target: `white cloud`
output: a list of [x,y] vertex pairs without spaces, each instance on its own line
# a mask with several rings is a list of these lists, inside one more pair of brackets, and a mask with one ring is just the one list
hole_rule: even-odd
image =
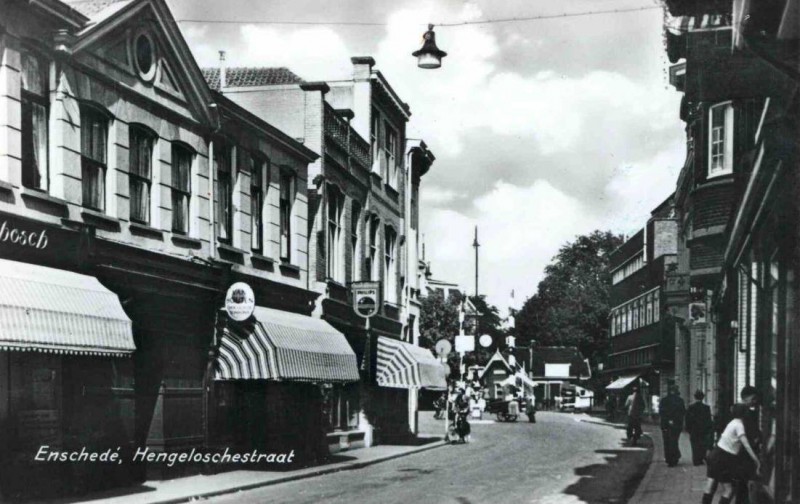
[[643,227],[652,209],[663,201],[675,190],[676,182],[684,161],[685,149],[683,142],[677,142],[658,152],[650,159],[643,162],[624,165],[614,175],[605,188],[605,194],[614,204],[613,210],[606,220],[606,226],[617,231],[630,234]]
[[480,291],[488,296],[490,302],[505,307],[512,289],[516,291],[518,300],[533,293],[542,276],[542,269],[557,252],[560,246],[577,235],[591,231],[600,224],[597,218],[579,201],[558,190],[547,182],[540,180],[527,187],[519,187],[500,181],[486,194],[478,198],[473,204],[475,219],[449,209],[425,208],[422,229],[426,236],[426,242],[432,244],[425,249],[435,277],[457,282],[471,294],[474,290],[474,253],[471,248],[475,224],[479,227],[480,257]]
[[420,199],[423,204],[428,204],[434,206],[440,206],[448,204],[465,197],[466,195],[451,189],[440,188],[436,186],[423,184],[423,186],[420,191]]
[[352,70],[349,59],[351,55],[340,36],[328,27],[313,27],[287,32],[273,28],[250,25],[245,25],[240,29],[246,51],[236,59],[244,65],[253,65],[286,66],[306,80],[330,80],[350,77]]

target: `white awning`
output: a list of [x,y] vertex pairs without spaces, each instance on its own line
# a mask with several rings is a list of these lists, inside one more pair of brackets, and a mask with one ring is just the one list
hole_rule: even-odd
[[626,376],[619,378],[611,383],[607,387],[606,385],[606,390],[620,390],[625,388],[634,381],[639,378],[639,375],[633,375],[629,376]]
[[125,313],[116,294],[104,287],[96,278],[71,272],[20,262],[0,259],[0,350],[31,351],[70,354],[124,356],[135,351],[132,332],[132,323]]
[[410,344],[384,337],[378,337],[377,371],[376,379],[379,386],[395,388],[423,388],[439,390],[443,390],[447,388],[446,378],[448,370],[446,366],[437,360],[429,350]]

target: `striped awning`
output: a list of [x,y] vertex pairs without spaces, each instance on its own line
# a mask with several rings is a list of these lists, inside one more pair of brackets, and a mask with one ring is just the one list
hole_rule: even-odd
[[29,351],[70,354],[124,356],[135,351],[132,333],[132,323],[125,313],[117,296],[102,285],[96,278],[67,271],[8,260],[0,260],[0,350]]
[[618,378],[607,386],[606,385],[606,390],[619,390],[623,389],[629,385],[634,381],[639,378],[639,375],[633,375],[629,376],[626,376]]
[[429,350],[410,344],[384,337],[379,337],[377,352],[377,370],[376,377],[378,385],[393,388],[413,388],[446,389],[447,368],[435,358]]
[[670,18],[666,23],[666,27],[669,32],[678,35],[689,32],[700,31],[706,31],[720,29],[730,29],[732,20],[730,14],[707,14],[699,16],[678,16]]
[[354,382],[359,380],[359,373],[355,354],[343,335],[326,322],[320,319],[263,307],[256,307],[254,314],[255,321],[248,326],[231,324],[223,330],[215,367],[215,380],[258,379],[280,381],[332,382]]

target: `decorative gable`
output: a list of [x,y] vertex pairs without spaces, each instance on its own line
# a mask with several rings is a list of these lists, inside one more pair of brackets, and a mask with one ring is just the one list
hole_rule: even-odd
[[131,0],[115,4],[113,15],[107,15],[107,9],[99,12],[89,25],[79,33],[73,52],[76,58],[128,89],[177,112],[182,115],[189,115],[203,123],[214,122],[209,106],[213,101],[210,91],[164,0]]

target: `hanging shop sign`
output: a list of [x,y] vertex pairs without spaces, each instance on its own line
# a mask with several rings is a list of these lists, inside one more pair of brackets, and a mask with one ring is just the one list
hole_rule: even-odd
[[364,318],[370,318],[378,313],[380,302],[380,282],[354,282],[351,286],[353,298],[353,306],[357,315]]
[[455,347],[457,352],[462,354],[467,352],[471,352],[475,350],[475,337],[471,335],[459,335],[455,337]]
[[255,299],[253,290],[249,285],[243,282],[236,282],[230,286],[227,292],[225,300],[225,309],[229,317],[233,320],[239,322],[245,321],[252,316],[255,308]]

